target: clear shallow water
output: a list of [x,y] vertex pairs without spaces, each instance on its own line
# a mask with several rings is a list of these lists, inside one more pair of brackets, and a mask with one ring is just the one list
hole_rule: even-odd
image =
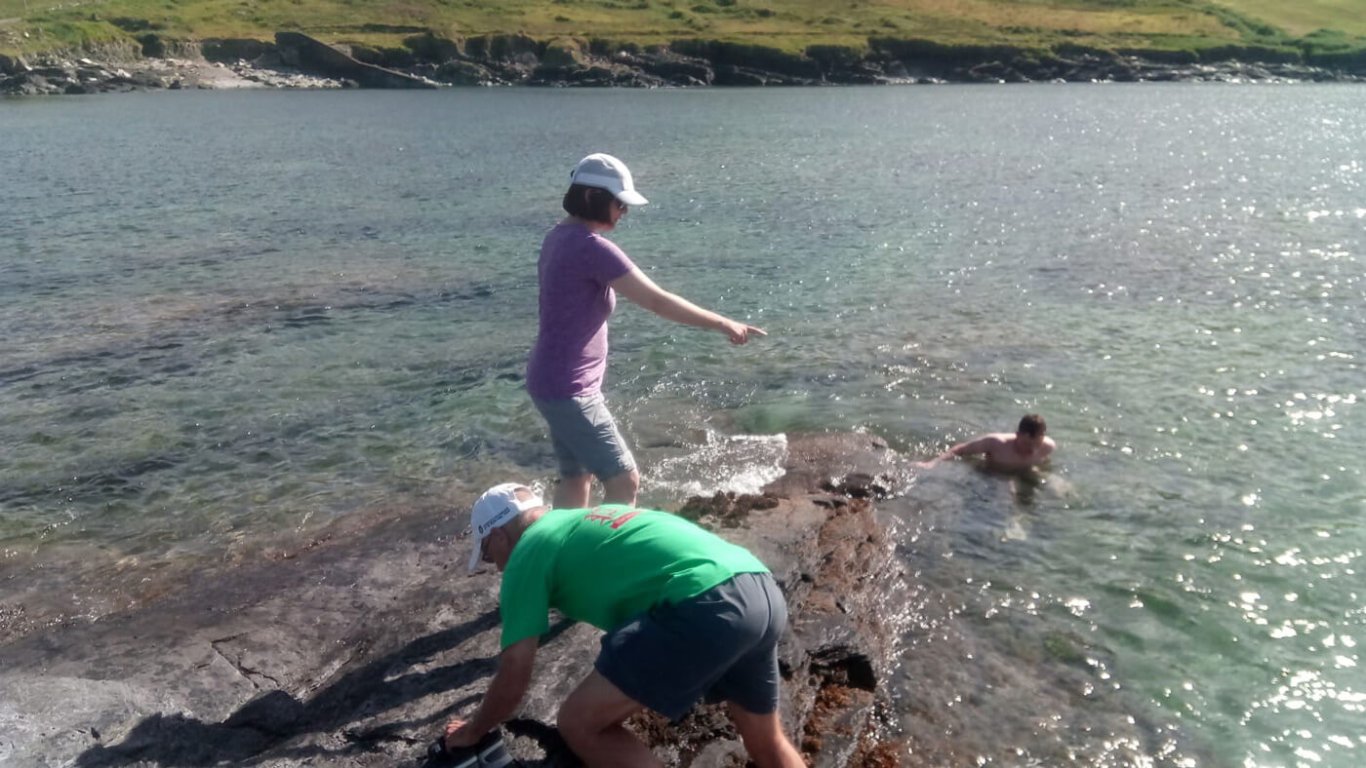
[[901,734],[957,765],[1361,765],[1366,682],[1357,648],[1366,618],[1358,570],[1366,538],[1362,440],[1366,102],[1356,86],[1152,86],[626,91],[457,90],[438,93],[186,93],[0,102],[0,569],[0,609],[38,624],[61,615],[96,616],[159,590],[183,570],[262,557],[276,540],[358,516],[442,503],[511,474],[549,479],[553,461],[519,379],[534,329],[534,256],[575,158],[603,148],[628,160],[652,206],[633,211],[614,238],[664,287],[769,329],[771,338],[739,349],[623,305],[614,324],[608,392],[646,468],[645,500],[667,505],[696,490],[761,483],[775,460],[779,433],[863,428],[918,456],[982,430],[1009,429],[1026,409],[1044,412],[1061,449],[1043,482],[1013,482],[956,463],[926,472],[885,508],[916,592],[905,615],[907,650],[892,685],[905,708]]

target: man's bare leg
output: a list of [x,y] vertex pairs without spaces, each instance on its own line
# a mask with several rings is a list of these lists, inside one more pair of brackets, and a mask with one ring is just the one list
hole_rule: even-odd
[[732,702],[728,704],[728,712],[740,734],[746,750],[753,761],[761,768],[805,768],[806,764],[801,755],[782,730],[780,718],[777,712],[762,715],[751,713]]
[[558,715],[558,729],[576,755],[590,768],[623,768],[663,766],[646,746],[621,724],[626,718],[643,708],[595,670],[587,676],[561,705]]

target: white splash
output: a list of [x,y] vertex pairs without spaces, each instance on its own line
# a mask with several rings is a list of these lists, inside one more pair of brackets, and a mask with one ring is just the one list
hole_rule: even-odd
[[708,431],[707,442],[688,454],[664,459],[643,473],[645,483],[652,487],[666,489],[681,495],[710,495],[717,492],[760,493],[764,486],[782,476],[786,462],[788,445],[786,435],[721,435]]

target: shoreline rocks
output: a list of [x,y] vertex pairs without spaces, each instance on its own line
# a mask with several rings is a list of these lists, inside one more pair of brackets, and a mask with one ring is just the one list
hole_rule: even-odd
[[0,95],[32,96],[47,95],[74,95],[159,90],[229,90],[253,88],[325,89],[347,87],[347,83],[341,80],[310,75],[280,67],[263,67],[246,61],[224,62],[209,62],[202,59],[150,58],[118,64],[101,63],[86,59],[47,58],[6,77],[0,77]]
[[564,38],[541,42],[522,35],[488,35],[455,40],[424,33],[409,36],[402,47],[384,48],[327,44],[298,32],[279,32],[274,42],[247,40],[166,41],[149,32],[140,38],[141,54],[122,46],[108,51],[107,61],[53,56],[27,61],[23,58],[0,57],[0,95],[76,94],[166,88],[432,88],[455,85],[569,87],[645,87],[866,85],[899,84],[1069,82],[1366,82],[1366,61],[1344,60],[1307,61],[1278,51],[1231,48],[1207,53],[1203,59],[1192,53],[1116,52],[1078,47],[1039,51],[1003,46],[946,47],[926,41],[870,39],[868,49],[815,45],[800,53],[737,43],[688,40],[648,47]]
[[[229,764],[386,766],[422,763],[425,747],[447,718],[476,704],[495,666],[498,647],[497,574],[464,574],[468,499],[459,501],[459,515],[437,509],[407,510],[344,536],[320,539],[293,554],[193,580],[166,598],[96,622],[39,628],[0,646],[0,752],[18,766],[58,763],[79,766]],[[892,623],[906,583],[871,499],[854,496],[897,485],[905,463],[876,438],[863,435],[823,435],[792,439],[787,475],[759,496],[694,498],[680,511],[754,551],[769,565],[788,597],[791,629],[780,646],[785,722],[813,766],[895,765],[898,746],[878,740],[891,706],[884,680],[905,629]],[[600,635],[594,628],[559,621],[544,639],[533,686],[516,717],[506,725],[510,748],[528,766],[575,765],[553,728],[557,704],[591,667]],[[631,724],[670,765],[703,767],[733,765],[741,745],[719,708],[706,704],[675,725],[645,714]]]

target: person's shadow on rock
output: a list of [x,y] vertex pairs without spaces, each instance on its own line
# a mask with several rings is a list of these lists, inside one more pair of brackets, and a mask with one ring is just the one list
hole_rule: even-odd
[[[246,765],[281,743],[303,734],[339,731],[348,744],[336,751],[314,745],[270,753],[270,760],[304,760],[374,752],[385,742],[416,743],[407,733],[428,726],[434,731],[448,717],[477,700],[477,696],[458,700],[428,716],[391,722],[363,730],[345,727],[428,696],[439,695],[494,673],[497,657],[468,659],[450,665],[394,676],[395,666],[411,666],[437,654],[457,648],[468,639],[498,626],[498,612],[491,611],[463,624],[418,638],[395,652],[367,662],[338,678],[305,703],[282,690],[272,690],[246,703],[222,722],[208,723],[183,714],[156,713],[141,720],[119,744],[94,746],[79,755],[74,763],[77,768],[106,768],[134,763],[170,766]],[[508,723],[509,731],[541,741],[550,756],[565,749],[556,731],[540,723]],[[562,633],[573,623],[566,621],[552,628],[546,641]]]

